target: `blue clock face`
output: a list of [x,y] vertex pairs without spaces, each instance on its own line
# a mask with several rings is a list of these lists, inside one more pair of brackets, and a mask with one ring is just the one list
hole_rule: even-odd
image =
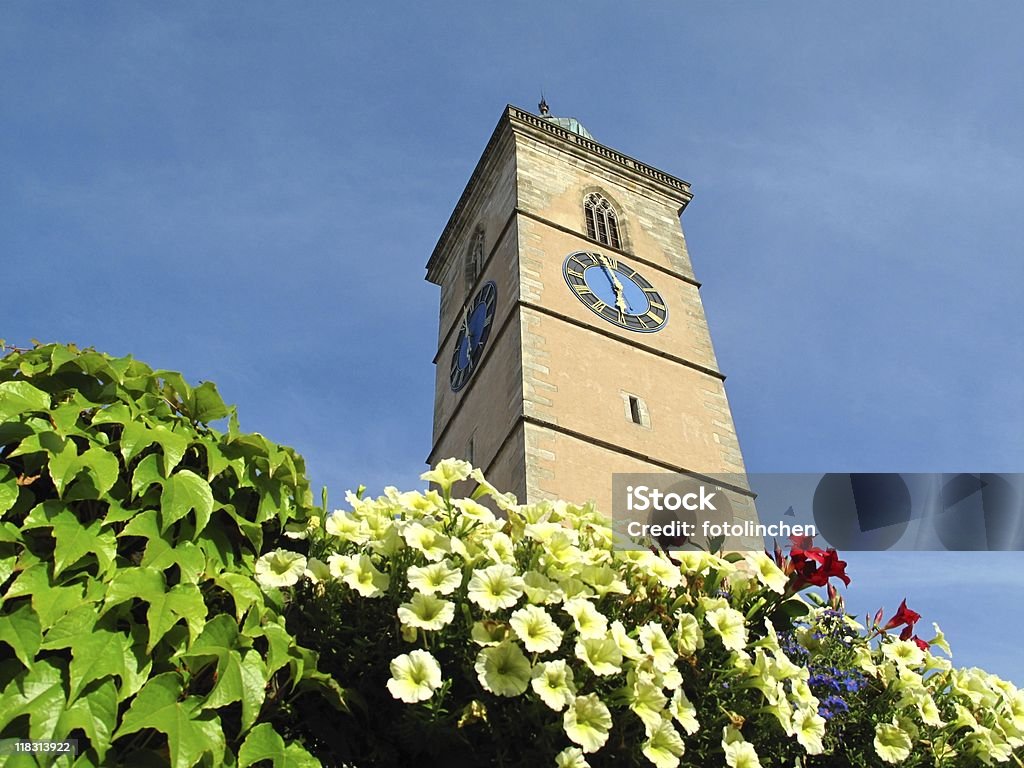
[[457,392],[465,386],[475,371],[483,354],[493,321],[497,295],[496,284],[490,280],[480,290],[467,307],[457,336],[451,360],[450,381],[452,390]]
[[563,265],[563,274],[569,287],[585,305],[608,322],[629,330],[649,333],[658,331],[667,324],[668,310],[664,300],[652,284],[633,268],[616,257],[597,253],[575,252],[567,257]]

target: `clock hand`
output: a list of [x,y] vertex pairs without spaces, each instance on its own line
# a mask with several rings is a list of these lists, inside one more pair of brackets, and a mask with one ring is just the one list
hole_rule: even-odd
[[624,288],[612,269],[609,266],[606,258],[602,255],[600,259],[603,270],[608,278],[615,295],[615,302],[616,306],[622,313],[629,313],[629,306],[624,297]]

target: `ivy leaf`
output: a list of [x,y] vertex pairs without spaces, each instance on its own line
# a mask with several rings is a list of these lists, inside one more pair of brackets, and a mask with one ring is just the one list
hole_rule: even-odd
[[31,667],[42,642],[42,632],[39,618],[29,602],[24,602],[18,608],[8,615],[0,616],[0,642],[5,642],[11,647],[19,660],[27,667]]
[[126,424],[120,439],[120,451],[125,463],[129,462],[144,449],[157,440],[157,434],[144,423],[133,421]]
[[187,541],[176,544],[168,541],[164,536],[157,534],[149,539],[141,564],[164,571],[173,566],[178,566],[180,571],[180,581],[184,583],[197,583],[205,570],[206,559],[202,551],[194,543]]
[[271,760],[276,768],[283,759],[285,746],[282,738],[269,723],[261,723],[249,732],[238,753],[238,768],[246,768],[262,761]]
[[65,700],[62,670],[53,660],[45,659],[33,664],[30,669],[19,675],[9,684],[0,696],[0,732],[13,720],[24,714],[29,714],[29,737],[33,739],[47,739],[52,737],[56,725],[65,707]]
[[241,621],[244,615],[254,603],[262,606],[262,592],[257,584],[250,578],[241,574],[226,572],[215,577],[215,583],[230,594],[235,605],[235,613],[237,620]]
[[108,585],[103,609],[104,613],[113,607],[128,600],[139,599],[151,603],[162,595],[166,590],[166,585],[164,577],[160,571],[150,568],[137,567],[122,569],[118,571]]
[[48,630],[40,647],[47,650],[70,648],[82,637],[93,632],[96,624],[97,614],[95,605],[85,604],[73,609],[58,619]]
[[231,650],[221,656],[217,666],[216,683],[204,703],[204,708],[215,709],[243,699],[243,693],[241,663],[241,658],[238,650]]
[[77,700],[60,716],[57,733],[68,733],[77,728],[82,729],[89,739],[89,746],[95,750],[102,765],[111,742],[111,735],[116,724],[118,702],[116,686],[112,680],[106,680],[84,697]]
[[164,481],[164,477],[161,473],[156,455],[151,454],[143,459],[135,469],[132,478],[131,485],[132,497],[137,498],[147,491],[153,483],[163,485]]
[[115,455],[97,446],[92,446],[79,457],[79,461],[93,476],[96,480],[96,486],[98,493],[102,496],[113,487],[120,473],[120,465]]
[[152,431],[156,434],[155,440],[162,447],[164,462],[164,473],[169,476],[173,470],[180,462],[184,455],[188,445],[188,438],[183,435],[176,433],[165,427],[159,426]]
[[92,417],[91,422],[94,425],[109,423],[125,425],[134,424],[132,413],[126,404],[122,403],[114,403],[97,411]]
[[172,768],[192,768],[210,748],[206,729],[200,726],[195,717],[198,700],[191,696],[180,702],[182,687],[177,673],[165,672],[151,679],[135,697],[113,737],[114,740],[146,728],[153,729],[167,735]]
[[267,760],[271,761],[273,768],[320,768],[321,763],[297,743],[285,745],[281,736],[277,734],[269,723],[261,723],[250,731],[240,749],[238,755],[238,768],[245,768]]
[[0,517],[13,507],[18,498],[20,491],[15,474],[5,465],[0,465]]
[[243,730],[249,728],[256,721],[265,700],[268,677],[265,665],[259,653],[254,650],[249,650],[244,655],[241,666],[242,704],[242,717],[241,726]]
[[5,381],[0,384],[0,418],[7,420],[19,414],[26,412],[45,411],[50,408],[51,399],[49,394],[37,388],[28,382],[20,381]]
[[188,409],[195,420],[204,423],[208,423],[228,416],[229,412],[213,382],[204,382],[194,389],[189,396],[187,404]]
[[290,661],[289,650],[294,641],[290,634],[280,623],[268,623],[262,629],[262,634],[267,640],[268,645],[267,656],[267,664],[268,676],[273,674]]
[[151,595],[150,606],[146,616],[150,632],[146,648],[147,652],[151,652],[155,646],[175,624],[184,618],[191,640],[201,633],[206,620],[207,610],[201,592],[194,584],[179,584],[162,594]]
[[48,466],[49,473],[59,496],[63,494],[64,489],[82,469],[75,444],[72,440],[60,438],[60,445],[59,450],[53,450],[57,448],[56,440],[45,441],[51,445],[44,445],[43,435],[40,435],[40,445],[48,448],[50,455]]
[[182,470],[170,477],[164,485],[161,497],[162,527],[164,531],[172,524],[183,517],[193,508],[196,513],[196,534],[200,534],[208,522],[214,505],[212,492],[208,483],[198,475],[189,470]]
[[56,543],[53,557],[54,577],[58,576],[64,569],[76,563],[88,554],[93,554],[100,566],[100,572],[106,572],[116,556],[116,543],[113,533],[101,530],[101,520],[94,520],[86,526],[82,525],[72,511],[65,509],[52,519],[53,533]]
[[125,658],[124,649],[127,644],[125,636],[121,632],[96,631],[81,638],[72,646],[72,660],[70,664],[70,701],[77,699],[83,688],[91,682],[107,676],[117,676],[123,679],[125,672]]

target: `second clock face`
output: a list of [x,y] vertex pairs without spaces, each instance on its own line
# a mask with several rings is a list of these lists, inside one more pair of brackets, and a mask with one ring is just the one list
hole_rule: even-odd
[[456,392],[462,389],[472,376],[482,356],[494,317],[497,293],[496,284],[489,280],[480,290],[467,307],[457,336],[451,360],[450,381],[452,390]]
[[668,311],[665,301],[651,283],[630,266],[616,257],[592,252],[574,252],[567,257],[563,265],[563,274],[568,285],[575,295],[594,312],[607,321],[628,330],[651,333],[661,330],[667,323]]

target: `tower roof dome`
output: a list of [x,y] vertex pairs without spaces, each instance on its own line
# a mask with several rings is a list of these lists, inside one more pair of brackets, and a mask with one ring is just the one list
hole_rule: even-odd
[[539,106],[540,117],[553,123],[564,129],[589,139],[594,140],[593,136],[575,117],[558,117],[551,115],[546,100],[542,97]]

